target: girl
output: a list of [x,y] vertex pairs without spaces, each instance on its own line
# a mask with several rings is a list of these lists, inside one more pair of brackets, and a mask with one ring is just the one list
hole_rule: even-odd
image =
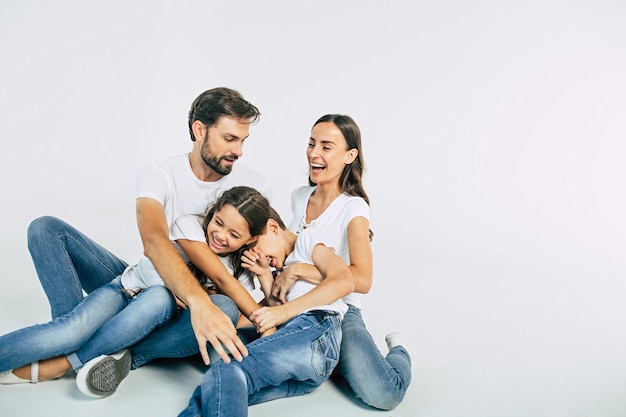
[[[90,396],[101,397],[111,395],[130,369],[130,354],[124,350],[113,356],[106,356],[130,346],[147,335],[155,328],[161,326],[177,314],[177,303],[146,256],[135,265],[129,267],[120,275],[82,300],[72,311],[45,324],[31,326],[0,337],[0,384],[11,384],[42,381],[61,377],[70,369],[78,370],[77,383],[82,392]],[[255,241],[265,228],[268,219],[269,205],[268,200],[253,188],[240,186],[226,191],[215,202],[206,215],[205,241],[213,252],[221,256],[226,256]],[[183,234],[193,225],[181,220],[178,230]],[[184,259],[186,254],[176,245]]]
[[249,317],[260,327],[272,328],[279,326],[275,333],[247,344],[248,355],[240,362],[235,361],[214,363],[203,376],[201,385],[197,387],[187,407],[179,416],[197,416],[201,415],[245,417],[248,413],[248,405],[262,402],[277,398],[304,394],[313,390],[329,377],[339,358],[339,345],[341,341],[341,330],[340,321],[348,307],[339,298],[355,290],[347,264],[336,255],[325,239],[314,230],[308,230],[297,236],[286,228],[275,212],[271,209],[266,231],[259,239],[253,251],[246,252],[242,258],[244,266],[259,276],[262,286],[273,279],[270,267],[281,269],[285,263],[307,263],[318,269],[324,279],[318,285],[303,281],[296,282],[286,297],[286,304],[270,307],[263,307],[253,312]]
[[[338,255],[342,257],[349,267],[355,283],[355,292],[344,298],[349,308],[342,323],[343,337],[338,369],[358,397],[372,407],[389,410],[398,405],[403,399],[411,379],[411,364],[409,352],[413,350],[399,333],[387,335],[388,354],[383,357],[366,328],[361,315],[361,295],[370,291],[373,275],[373,265],[370,241],[372,234],[369,228],[369,200],[362,184],[362,178],[364,162],[359,127],[351,117],[345,115],[329,114],[318,119],[312,129],[306,154],[309,165],[309,186],[300,187],[292,193],[292,222],[289,229],[299,234],[308,229],[314,229],[327,238]],[[273,295],[284,301],[285,294],[297,279],[316,283],[321,279],[319,271],[307,264],[292,264],[278,276],[274,285]]]

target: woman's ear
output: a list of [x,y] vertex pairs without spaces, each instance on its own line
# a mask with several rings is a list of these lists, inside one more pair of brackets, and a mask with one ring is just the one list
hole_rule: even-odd
[[346,165],[352,164],[358,155],[358,150],[355,148],[353,148],[348,151],[347,150],[346,159]]

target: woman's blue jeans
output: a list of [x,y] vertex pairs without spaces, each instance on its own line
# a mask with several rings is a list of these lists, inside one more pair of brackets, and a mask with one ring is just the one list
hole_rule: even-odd
[[[28,245],[39,279],[49,301],[53,318],[68,314],[83,298],[83,290],[88,293],[110,282],[124,271],[128,264],[120,259],[76,229],[60,219],[48,215],[34,220],[28,228]],[[191,324],[189,310],[184,310],[170,321],[131,347],[132,357],[132,367],[136,368],[156,358],[179,358],[197,354],[199,350]],[[213,295],[211,300],[236,324],[239,312],[235,303],[228,297],[221,295]]]
[[338,314],[321,311],[316,311],[302,314],[288,322],[272,335],[258,339],[247,345],[249,354],[242,362],[232,361],[228,364],[221,361],[212,364],[203,377],[201,383],[195,390],[186,409],[181,412],[181,417],[212,416],[248,416],[248,406],[278,398],[302,395],[312,391],[327,380],[338,362],[341,339],[341,326]]
[[381,354],[371,335],[367,330],[363,321],[360,309],[350,305],[348,311],[345,315],[342,324],[343,339],[341,345],[341,354],[338,369],[357,397],[370,406],[384,410],[391,410],[403,400],[411,380],[411,365],[409,353],[402,347],[393,347],[385,357]]
[[177,312],[176,301],[168,289],[162,286],[153,286],[143,290],[134,296],[129,295],[121,285],[121,278],[117,277],[109,283],[95,290],[68,313],[58,317],[47,323],[35,325],[12,332],[0,338],[0,370],[13,369],[37,361],[66,354],[73,369],[79,369],[88,361],[102,354],[111,354],[128,347],[146,336],[155,328],[170,320]]

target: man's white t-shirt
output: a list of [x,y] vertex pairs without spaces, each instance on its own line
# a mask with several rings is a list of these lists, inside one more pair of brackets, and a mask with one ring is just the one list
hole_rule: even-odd
[[[267,198],[271,198],[271,186],[268,178],[238,162],[234,165],[231,173],[214,182],[208,182],[200,181],[192,171],[188,154],[173,156],[152,162],[140,169],[136,181],[136,190],[137,198],[146,197],[159,201],[163,205],[170,234],[170,238],[183,258],[187,262],[188,258],[184,252],[175,242],[172,234],[176,219],[185,215],[195,215],[204,216],[209,205],[213,203],[223,192],[235,186],[243,185],[253,187]],[[122,275],[122,283],[126,289],[145,288],[151,285],[164,285],[163,281],[148,258],[143,256],[137,264],[129,266]],[[200,241],[206,241],[201,226],[198,225],[201,235]],[[228,264],[227,270],[233,271]],[[192,229],[187,233],[194,234]],[[192,225],[188,227],[193,229]]]
[[151,198],[163,204],[170,233],[170,240],[173,240],[171,234],[175,220],[184,215],[204,215],[208,206],[212,203],[225,191],[235,186],[245,185],[254,188],[271,201],[271,186],[268,178],[238,162],[234,164],[231,173],[214,182],[205,182],[198,179],[193,172],[189,160],[189,153],[151,162],[139,171],[136,180],[136,198],[146,197]]
[[[305,230],[314,229],[328,241],[330,246],[334,248],[336,254],[341,257],[350,266],[350,261],[347,230],[349,223],[356,217],[363,217],[370,221],[370,207],[362,197],[350,196],[344,193],[338,196],[318,218],[306,223],[306,209],[310,197],[316,186],[303,186],[294,190],[291,197],[291,209],[293,217],[288,229],[294,233],[298,234]],[[343,298],[346,303],[359,308],[362,308],[362,294],[354,292]]]

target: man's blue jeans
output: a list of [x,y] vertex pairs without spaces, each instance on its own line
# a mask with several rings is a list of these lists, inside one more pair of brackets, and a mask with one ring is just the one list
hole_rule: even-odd
[[181,412],[180,417],[213,416],[248,416],[248,405],[255,404],[279,398],[302,395],[312,391],[329,378],[339,359],[339,348],[341,341],[341,324],[337,314],[323,311],[316,311],[301,314],[284,325],[274,334],[254,341],[247,345],[249,354],[242,362],[232,361],[228,364],[219,361],[211,365],[203,377],[200,385],[195,390],[186,409]]
[[[60,219],[48,215],[34,220],[28,228],[28,245],[34,265],[41,283],[50,303],[53,318],[61,316],[72,310],[83,298],[83,290],[88,293],[110,282],[124,271],[128,264],[120,259],[73,227]],[[154,331],[131,348],[134,369],[156,358],[179,358],[193,355],[200,352],[191,325],[189,310],[185,310],[162,327]],[[213,295],[211,300],[236,324],[239,312],[234,302],[228,297],[221,295]]]
[[117,277],[109,283],[95,290],[68,313],[58,317],[47,323],[27,327],[0,337],[0,371],[13,369],[40,360],[65,355],[74,369],[79,369],[88,361],[102,354],[111,354],[128,347],[146,336],[155,328],[168,321],[176,315],[178,309],[175,299],[168,289],[162,286],[153,286],[142,291],[133,297],[125,292],[121,284],[121,278]]

